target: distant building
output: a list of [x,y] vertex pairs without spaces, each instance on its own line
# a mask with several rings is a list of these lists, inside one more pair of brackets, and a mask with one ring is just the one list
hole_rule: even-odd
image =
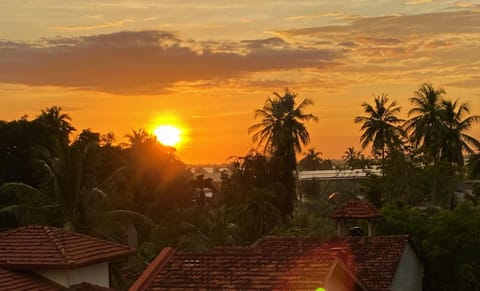
[[475,197],[475,190],[480,189],[480,180],[466,180],[459,184],[455,193],[455,197],[458,202],[462,202],[466,199]]
[[298,197],[301,201],[306,202],[314,201],[317,199],[324,199],[334,193],[344,194],[347,193],[360,193],[362,188],[361,185],[361,181],[372,175],[375,176],[382,176],[382,169],[371,168],[373,169],[334,170],[301,171],[298,174],[299,183],[298,184]]
[[369,175],[373,175],[382,176],[382,169],[371,168],[373,169],[363,169],[341,170],[327,170],[305,171],[300,171],[298,174],[298,180],[317,180],[321,181],[338,180],[358,180],[367,178]]

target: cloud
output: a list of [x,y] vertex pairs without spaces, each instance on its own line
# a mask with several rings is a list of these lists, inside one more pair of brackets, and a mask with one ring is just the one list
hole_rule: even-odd
[[433,1],[431,0],[407,0],[406,2],[405,0],[405,4],[410,5],[414,5],[426,3],[430,3]]
[[353,64],[357,67],[367,67],[373,63],[379,64],[384,63],[386,69],[391,68],[393,62],[400,64],[410,61],[409,66],[416,66],[414,60],[427,58],[449,64],[457,63],[457,68],[461,67],[464,63],[468,64],[467,57],[475,54],[480,40],[480,10],[473,9],[467,10],[409,15],[395,15],[376,17],[365,17],[351,20],[343,25],[329,25],[280,31],[275,34],[288,43],[300,43],[319,44],[315,46],[340,50],[343,49],[344,63]]
[[356,42],[352,41],[344,41],[339,43],[340,46],[349,47],[356,47],[358,46]]
[[245,40],[241,41],[241,43],[246,44],[249,49],[261,49],[282,48],[287,48],[288,44],[282,39],[277,37],[274,37],[265,39],[249,40]]
[[50,30],[63,31],[86,31],[102,29],[109,28],[116,28],[123,27],[124,24],[128,22],[132,22],[134,20],[126,19],[128,20],[123,20],[108,22],[98,24],[88,25],[77,25],[57,26],[53,26],[49,27]]
[[320,69],[337,65],[341,59],[341,52],[328,49],[290,47],[280,38],[248,40],[231,45],[242,49],[242,53],[227,51],[217,51],[213,49],[214,45],[207,46],[190,40],[182,40],[172,33],[161,31],[141,31],[137,32],[123,32],[74,38],[43,39],[41,43],[31,44],[8,42],[0,43],[0,82],[41,86],[46,85],[60,86],[127,94],[144,94],[164,92],[171,85],[180,81],[189,81],[231,78],[254,72],[262,72],[274,70],[285,70],[309,67]]
[[442,47],[449,47],[453,45],[453,43],[449,41],[440,39],[434,39],[425,43],[424,47],[430,49],[436,49]]
[[337,17],[343,15],[343,13],[339,12],[332,12],[328,13],[324,13],[307,15],[302,15],[286,17],[285,19],[290,20],[302,20],[315,18],[330,17]]
[[454,2],[454,7],[459,8],[469,8],[476,7],[474,6],[480,7],[480,5],[476,5],[468,1],[459,1],[455,3]]
[[473,76],[469,78],[462,80],[451,82],[446,83],[447,86],[457,87],[464,88],[470,88],[468,89],[476,88],[480,88],[480,75],[476,75],[478,76]]
[[463,10],[459,11],[421,14],[413,15],[403,15],[361,18],[350,20],[347,25],[335,25],[305,28],[282,31],[278,32],[279,36],[289,37],[321,35],[328,33],[342,34],[347,33],[351,35],[361,35],[381,37],[402,36],[427,34],[450,33],[476,33],[480,32],[480,11],[472,10]]
[[355,39],[356,41],[364,44],[375,45],[385,46],[386,45],[396,45],[404,43],[400,39],[396,38],[379,38],[363,36],[361,37],[356,37]]

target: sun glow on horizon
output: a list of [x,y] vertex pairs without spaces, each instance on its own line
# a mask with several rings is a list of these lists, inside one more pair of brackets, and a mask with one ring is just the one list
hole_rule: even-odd
[[161,125],[154,129],[153,132],[156,137],[158,141],[164,145],[174,147],[181,141],[181,130],[177,127],[170,125]]

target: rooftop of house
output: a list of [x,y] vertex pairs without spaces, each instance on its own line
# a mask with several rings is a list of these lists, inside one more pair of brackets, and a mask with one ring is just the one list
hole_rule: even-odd
[[367,202],[359,200],[349,200],[345,204],[334,210],[334,212],[329,216],[334,219],[368,219],[379,218],[383,216],[383,214],[371,204]]
[[0,286],[4,287],[8,286],[9,290],[36,290],[55,291],[59,291],[64,289],[64,288],[52,282],[47,280],[36,274],[30,271],[14,270],[10,270],[0,267]]
[[[54,291],[58,291],[65,290],[65,287],[59,285],[34,273],[34,272],[27,270],[13,270],[2,268],[0,266],[0,290],[6,290],[3,288],[8,287],[8,290],[31,290]],[[102,287],[87,283],[84,282],[70,287],[68,290],[77,291],[104,291],[115,290],[110,288]]]
[[5,267],[11,269],[52,269],[59,268],[66,269],[75,268],[97,263],[108,261],[133,254],[137,251],[127,246],[91,237],[76,233],[69,232],[63,229],[46,226],[33,225],[35,226],[27,226],[0,233],[0,267]]
[[309,238],[266,236],[250,247],[241,247],[217,248],[207,253],[196,254],[177,252],[170,248],[165,248],[146,270],[130,290],[160,290],[172,288],[205,289],[315,289],[322,286],[336,263],[344,265],[346,270],[352,273],[352,278],[358,278],[358,286],[365,286],[369,290],[377,291],[390,289],[401,257],[409,241],[408,236],[356,237]]
[[302,253],[307,252],[312,249],[324,249],[333,252],[340,252],[344,257],[346,264],[365,285],[371,291],[390,290],[400,260],[406,247],[409,243],[409,237],[406,235],[397,235],[395,236],[355,237],[345,237],[323,238],[267,236],[255,243],[254,247],[259,248],[264,251],[275,252],[279,254],[284,253]]

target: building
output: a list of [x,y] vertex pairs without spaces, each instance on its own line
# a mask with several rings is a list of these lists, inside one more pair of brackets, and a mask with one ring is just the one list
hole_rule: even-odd
[[350,200],[345,203],[336,209],[329,217],[336,221],[337,229],[337,235],[342,236],[347,234],[347,228],[348,224],[354,223],[363,220],[367,221],[368,225],[368,236],[373,236],[374,230],[374,222],[383,216],[383,214],[371,204],[367,202],[359,200]]
[[27,226],[0,233],[0,290],[62,290],[69,287],[75,290],[110,290],[109,271],[109,263],[113,260],[126,257],[135,253],[136,250],[123,245],[67,231],[63,229],[46,226]]
[[208,253],[196,254],[177,252],[170,248],[164,249],[136,281],[129,291],[185,289],[198,289],[247,290],[257,289],[270,290],[315,290],[319,287],[329,291],[346,291],[359,290],[382,291],[388,290],[399,291],[422,291],[423,266],[407,236],[350,237],[318,238],[269,236],[263,238],[250,247],[236,248],[217,248]]
[[372,168],[370,169],[352,169],[330,170],[301,171],[298,174],[298,178],[300,181],[307,180],[311,180],[326,181],[335,180],[335,181],[339,180],[343,181],[348,180],[360,180],[368,178],[369,174],[370,175],[382,176],[382,169]]

